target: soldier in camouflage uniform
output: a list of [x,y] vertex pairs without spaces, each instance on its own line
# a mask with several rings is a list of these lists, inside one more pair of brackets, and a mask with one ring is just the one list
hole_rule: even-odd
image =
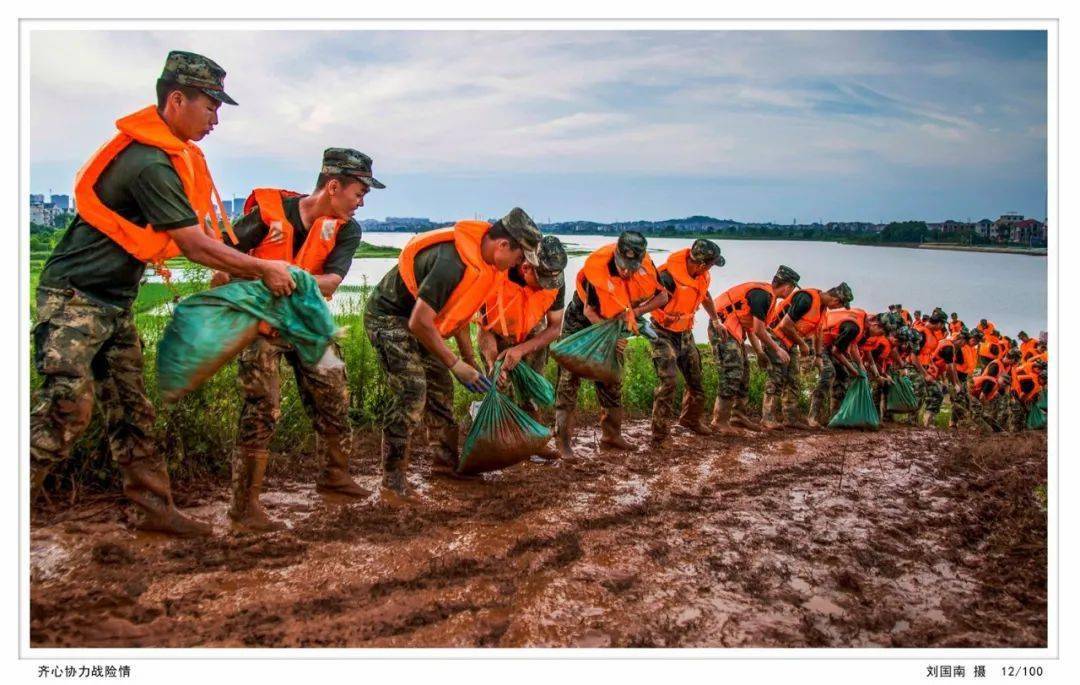
[[85,165],[75,185],[78,213],[43,267],[37,292],[37,319],[33,329],[34,363],[43,380],[30,403],[31,498],[38,497],[52,468],[69,457],[73,444],[90,423],[95,393],[103,411],[110,450],[122,473],[124,494],[140,509],[139,527],[180,535],[209,534],[211,526],[183,515],[174,507],[166,464],[155,443],[154,412],[144,389],[142,348],[131,310],[150,256],[175,248],[200,264],[239,275],[261,278],[276,295],[287,295],[294,286],[285,263],[259,259],[235,251],[221,243],[209,190],[203,194],[181,182],[180,172],[212,186],[208,170],[197,165],[174,166],[171,155],[181,148],[189,161],[203,159],[193,141],[201,140],[217,122],[217,110],[221,103],[236,104],[223,90],[224,70],[205,56],[175,51],[169,54],[157,86],[157,103],[118,121],[119,134]]
[[[349,461],[353,445],[349,415],[349,393],[346,372],[339,348],[335,342],[322,362],[310,367],[301,362],[295,348],[268,327],[238,357],[238,380],[244,396],[232,466],[232,500],[228,515],[237,529],[255,531],[281,530],[283,524],[270,518],[259,501],[272,437],[280,412],[280,363],[283,358],[292,368],[303,405],[315,430],[315,457],[320,469],[316,482],[317,491],[357,498],[370,494],[349,477]],[[329,299],[348,273],[361,240],[361,228],[353,217],[370,189],[382,189],[386,186],[373,177],[371,157],[352,149],[330,148],[325,150],[313,193],[302,195],[274,189],[259,189],[251,195],[248,212],[233,226],[238,242],[232,246],[239,251],[285,259],[313,274],[322,294]],[[228,279],[217,273],[215,284]]]
[[[936,416],[940,412],[947,390],[947,383],[942,380],[928,379],[925,383],[925,412],[923,424],[927,426],[933,426]],[[944,328],[947,321],[947,316],[944,311],[939,308],[935,308],[929,318],[929,322],[932,326]]]
[[[855,321],[843,321],[839,326],[833,339],[829,340],[823,336],[831,329],[826,328],[823,332],[822,345],[816,360],[818,367],[818,380],[811,394],[808,424],[812,427],[817,428],[826,426],[837,411],[846,391],[848,381],[854,378],[862,368],[857,355],[851,354],[851,349],[857,348],[859,336],[864,333]],[[853,299],[853,292],[845,281],[829,290],[829,294],[838,299],[844,309],[848,309]]]
[[[479,241],[474,247],[489,268],[504,272],[521,263],[522,259],[536,267],[539,263],[538,252],[542,236],[532,219],[518,207],[498,221],[483,228],[483,236],[475,237],[478,222],[459,222],[449,234],[439,230],[415,236],[399,257],[398,264],[384,276],[367,301],[364,317],[365,328],[386,378],[389,404],[382,419],[383,496],[392,502],[416,496],[406,477],[411,445],[426,415],[437,436],[435,459],[438,466],[452,470],[457,467],[459,430],[453,412],[453,377],[472,392],[485,392],[492,384],[482,373],[471,342],[469,321],[484,303],[489,283],[480,280],[466,286],[466,262],[456,242],[459,232],[463,241]],[[456,302],[474,303],[476,307],[454,305],[455,316],[462,316],[462,323],[444,333],[436,320],[451,310],[449,303],[453,294]],[[443,335],[455,338],[460,356],[447,346]],[[403,276],[403,271],[411,277],[408,283]]]
[[[708,434],[712,431],[702,422],[705,400],[700,353],[693,335],[693,322],[698,304],[692,299],[700,294],[702,306],[710,318],[710,326],[720,326],[712,298],[708,291],[708,271],[713,266],[723,266],[725,262],[718,246],[710,240],[698,239],[685,254],[674,253],[665,265],[658,270],[658,282],[672,295],[666,306],[652,313],[656,340],[651,342],[653,365],[660,382],[654,394],[652,414],[652,438],[654,443],[660,443],[668,436],[673,421],[677,374],[682,372],[685,387],[679,419],[680,424],[698,434]],[[699,294],[683,281],[687,279],[699,279],[704,275],[704,291]],[[685,264],[684,273],[672,274],[673,258]]]
[[[1022,432],[1027,430],[1027,418],[1033,404],[1039,401],[1038,394],[1029,402],[1025,402],[1017,393],[1010,380],[1010,384],[1006,392],[1001,393],[1006,396],[1004,404],[1006,416],[1005,423],[1009,432]],[[1031,367],[1037,374],[1042,388],[1046,388],[1047,380],[1047,372],[1046,363],[1040,359],[1032,363]],[[1029,382],[1022,375],[1020,382],[1025,392],[1030,386],[1024,385]],[[1010,371],[1014,374],[1020,371],[1016,366]]]

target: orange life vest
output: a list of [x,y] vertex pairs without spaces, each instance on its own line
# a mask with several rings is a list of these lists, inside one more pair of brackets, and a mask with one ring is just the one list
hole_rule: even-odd
[[[1028,404],[1037,398],[1042,389],[1042,384],[1038,375],[1034,370],[1032,366],[1024,365],[1020,365],[1012,375],[1010,388],[1014,397],[1024,404]],[[1029,381],[1031,386],[1029,390],[1025,391],[1023,387],[1025,381]]]
[[984,337],[991,336],[996,336],[996,328],[994,323],[988,321],[985,325],[981,323],[976,327],[983,335]]
[[790,350],[795,343],[780,329],[780,324],[789,311],[791,301],[798,293],[803,292],[811,296],[812,302],[809,310],[795,323],[795,327],[801,337],[805,338],[816,333],[823,323],[825,310],[822,305],[820,289],[807,288],[794,291],[788,298],[782,300],[778,297],[767,324],[771,327],[772,332],[785,347]]
[[870,356],[878,367],[880,372],[884,372],[891,364],[891,356],[892,344],[886,335],[869,336],[864,342],[860,344],[860,350]]
[[965,344],[959,347],[962,355],[962,363],[958,363],[957,368],[957,372],[971,375],[977,370],[977,351],[974,345]]
[[986,360],[991,360],[999,358],[1003,356],[1007,350],[1001,339],[990,334],[979,346],[979,357]]
[[96,194],[94,187],[101,175],[113,160],[133,142],[159,148],[166,153],[181,181],[185,193],[196,215],[199,227],[211,238],[221,241],[220,219],[234,244],[236,240],[226,213],[215,210],[214,202],[221,208],[221,202],[201,150],[195,143],[182,141],[173,134],[158,113],[155,106],[149,106],[116,121],[118,133],[98,150],[75,176],[75,201],[78,213],[85,221],[105,234],[138,260],[161,265],[165,260],[180,255],[180,249],[165,231],[156,231],[150,226],[138,226],[107,207]]
[[773,307],[774,294],[770,283],[762,282],[746,282],[735,286],[722,293],[715,298],[715,308],[720,319],[724,326],[732,336],[741,341],[746,339],[746,330],[753,330],[753,317],[747,296],[751,290],[759,289],[768,293],[771,299],[767,312],[771,312]]
[[1037,347],[1038,349],[1038,340],[1034,338],[1029,338],[1028,340],[1021,343],[1020,348],[1022,360],[1026,361],[1038,354]]
[[908,310],[904,309],[900,309],[900,314],[905,324],[910,325],[912,319],[911,315]]
[[628,329],[637,333],[637,324],[631,310],[654,296],[659,287],[656,268],[648,255],[645,255],[640,267],[628,280],[612,275],[609,266],[614,258],[617,243],[612,243],[596,250],[587,258],[583,267],[578,273],[576,279],[576,291],[583,304],[588,302],[585,286],[586,280],[592,285],[597,295],[600,306],[600,317],[608,319],[625,312]]
[[973,378],[971,383],[972,393],[981,397],[983,401],[988,401],[992,400],[997,396],[1001,389],[998,383],[999,377],[1006,372],[1005,366],[1002,360],[993,360],[984,367],[982,374]]
[[447,338],[472,319],[490,292],[499,288],[506,274],[483,260],[480,244],[492,225],[481,221],[459,221],[452,227],[434,230],[419,234],[410,239],[399,255],[398,266],[400,275],[407,289],[413,297],[417,296],[419,289],[414,267],[416,255],[423,249],[445,242],[453,242],[458,254],[465,266],[464,275],[441,310],[436,314],[435,325],[442,337]]
[[493,331],[505,338],[523,342],[549,310],[558,295],[559,289],[548,290],[520,284],[507,278],[502,281],[500,288],[488,293],[483,308],[484,315],[479,324],[486,330]]
[[[939,341],[935,347],[931,360],[936,367],[940,375],[944,373],[950,363],[958,366],[963,364],[962,352],[955,344],[953,340],[946,338]],[[952,362],[946,362],[942,354],[945,349],[952,349]],[[955,369],[959,372],[959,368]]]
[[265,239],[250,252],[254,256],[265,259],[287,261],[315,275],[323,275],[326,259],[336,244],[337,235],[345,221],[331,217],[320,217],[314,221],[299,252],[293,253],[295,227],[287,220],[282,200],[291,197],[300,197],[299,193],[279,189],[261,188],[253,190],[243,206],[245,214],[258,205],[261,220],[269,229]]
[[866,331],[867,311],[860,309],[834,309],[825,311],[823,323],[822,340],[823,347],[831,346],[839,336],[841,324],[850,321],[856,323],[859,329],[854,342],[858,342]]
[[707,296],[711,280],[708,270],[704,271],[696,277],[691,277],[688,270],[687,262],[690,252],[688,248],[673,252],[658,271],[670,273],[675,284],[674,292],[665,307],[652,311],[652,318],[656,324],[672,332],[682,332],[692,329],[696,311]]
[[931,328],[929,324],[921,321],[913,323],[913,328],[924,335],[925,341],[918,352],[918,359],[924,368],[930,366],[933,354],[939,342],[945,338],[945,333]]

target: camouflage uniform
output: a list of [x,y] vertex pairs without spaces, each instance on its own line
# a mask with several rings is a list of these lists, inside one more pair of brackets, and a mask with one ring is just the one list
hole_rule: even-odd
[[718,334],[711,325],[708,330],[710,342],[717,365],[718,377],[717,396],[726,400],[745,401],[749,395],[749,381],[750,373],[748,356],[742,343],[729,334]]
[[939,381],[933,381],[925,384],[925,407],[932,421],[940,411],[946,393],[946,383]]
[[374,314],[369,308],[364,317],[365,329],[385,373],[389,402],[382,420],[383,440],[395,458],[404,458],[412,437],[425,420],[428,426],[435,429],[439,442],[440,460],[446,463],[456,463],[458,447],[458,426],[453,415],[453,380],[449,370],[418,341],[408,328],[408,321],[401,317]]
[[[351,445],[351,431],[348,418],[349,394],[345,367],[341,365],[327,367],[307,366],[301,362],[295,349],[280,337],[260,336],[238,356],[238,379],[244,394],[244,401],[241,409],[237,447],[264,451],[270,444],[276,423],[280,416],[280,362],[283,357],[293,369],[302,403],[319,437],[339,444],[347,453]],[[335,343],[331,349],[341,358],[341,350]]]
[[789,359],[788,364],[782,364],[777,360],[770,359],[770,365],[766,371],[767,377],[764,394],[765,398],[775,398],[776,406],[768,407],[763,405],[763,415],[770,418],[777,416],[777,410],[782,409],[784,419],[788,421],[797,422],[800,418],[801,413],[799,403],[801,392],[799,363],[800,349],[796,344],[788,351]]
[[823,426],[827,424],[838,409],[842,402],[848,386],[852,379],[846,369],[829,354],[821,354],[822,365],[818,375],[818,380],[811,395],[810,417]]
[[[574,411],[577,405],[579,389],[583,378],[574,374],[559,366],[557,381],[556,400],[556,410],[570,412]],[[608,384],[597,381],[595,383],[596,393],[599,405],[604,410],[616,410],[622,408],[621,391],[621,376],[614,384]],[[624,352],[617,352],[617,358],[620,366],[624,363]],[[564,338],[574,331],[564,331],[563,336]]]
[[95,392],[105,419],[108,445],[113,458],[121,466],[141,461],[164,469],[164,463],[156,448],[154,430],[155,413],[144,389],[142,345],[130,310],[95,302],[76,290],[39,287],[37,294],[37,322],[33,329],[35,368],[43,379],[31,402],[30,429],[31,464],[41,475],[68,458],[73,445],[90,424]]
[[695,342],[692,329],[682,332],[670,331],[660,326],[655,326],[657,339],[652,343],[652,361],[659,380],[659,384],[654,395],[652,414],[652,430],[654,434],[663,435],[669,432],[674,416],[673,403],[676,391],[677,373],[681,371],[686,384],[682,406],[684,410],[696,404],[702,404],[704,400],[704,393],[700,352]]

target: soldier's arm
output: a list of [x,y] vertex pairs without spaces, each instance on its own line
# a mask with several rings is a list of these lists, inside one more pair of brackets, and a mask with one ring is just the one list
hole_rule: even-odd
[[196,263],[243,278],[253,279],[260,278],[271,292],[278,296],[291,294],[295,286],[288,268],[288,263],[283,261],[259,259],[238,251],[206,235],[198,225],[168,230],[170,238],[177,244],[184,256]]
[[707,292],[702,303],[704,309],[708,315],[710,320],[710,324],[718,330],[723,327],[721,323],[720,323],[716,309],[714,300],[710,293]]
[[781,321],[779,326],[780,330],[798,346],[805,354],[811,351],[809,345],[799,332],[796,327],[795,323],[789,315],[785,315]]
[[408,322],[408,327],[410,331],[424,347],[449,369],[459,360],[457,356],[446,343],[437,329],[434,322],[436,315],[435,310],[422,299],[417,299]]
[[491,368],[498,355],[497,342],[493,333],[481,327],[478,333],[478,340],[477,340],[481,358],[487,369]]
[[520,356],[524,356],[536,351],[542,349],[558,338],[561,333],[563,324],[563,310],[559,310],[546,312],[546,327],[536,335],[515,346]]
[[661,287],[654,296],[641,305],[633,309],[633,314],[635,318],[666,305],[670,297],[669,293]]
[[333,273],[316,275],[315,279],[321,293],[328,298],[334,294],[341,283],[343,279],[339,274]]

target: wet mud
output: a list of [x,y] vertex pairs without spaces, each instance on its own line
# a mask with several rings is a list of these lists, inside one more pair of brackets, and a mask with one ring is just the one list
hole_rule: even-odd
[[[633,452],[598,450],[598,430],[582,427],[575,438],[576,461],[550,464],[528,462],[473,480],[455,480],[432,472],[425,451],[415,455],[411,474],[422,500],[413,507],[392,506],[375,496],[355,504],[325,499],[304,479],[270,476],[264,500],[271,515],[289,522],[287,531],[245,536],[228,530],[224,485],[178,494],[179,503],[217,525],[214,538],[177,541],[131,529],[118,499],[83,503],[63,511],[35,512],[31,533],[31,644],[40,647],[1010,647],[1046,646],[1046,512],[1038,488],[1046,483],[1046,435],[990,436],[901,428],[873,432],[800,432],[705,438],[678,431],[661,449],[648,448],[648,422],[633,421],[624,432],[643,447]],[[363,450],[353,473],[377,492],[376,450]]]

